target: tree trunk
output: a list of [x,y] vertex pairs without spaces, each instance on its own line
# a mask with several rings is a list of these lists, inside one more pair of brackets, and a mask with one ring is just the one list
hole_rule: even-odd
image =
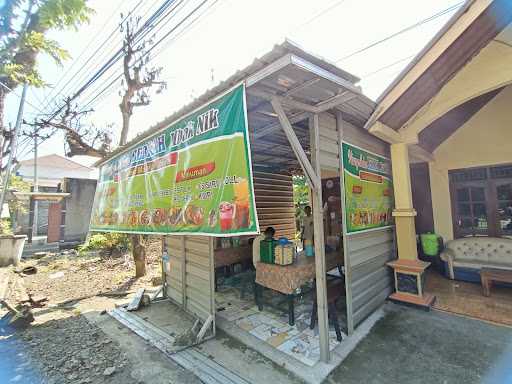
[[129,129],[130,115],[129,113],[124,111],[122,107],[121,106],[122,114],[122,123],[123,121],[119,145],[121,146],[125,145],[127,141],[127,137]]
[[132,245],[133,251],[133,256],[135,264],[136,274],[135,272],[135,277],[141,277],[146,275],[146,251],[144,241],[141,235],[137,234],[131,236]]
[[2,162],[4,155],[2,150],[4,142],[4,115],[5,103],[6,93],[4,88],[0,86],[0,167],[3,166]]

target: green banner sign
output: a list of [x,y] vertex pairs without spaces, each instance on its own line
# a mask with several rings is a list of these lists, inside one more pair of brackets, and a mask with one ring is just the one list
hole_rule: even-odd
[[91,231],[103,231],[137,233],[158,233],[203,234],[219,236],[259,233],[255,208],[247,124],[244,86],[240,85],[226,94],[180,120],[105,163],[100,170],[100,176],[96,192],[91,222]]
[[391,176],[391,165],[390,160],[344,142],[342,146],[344,175],[345,205],[347,229],[347,233],[351,233],[393,225],[392,211],[393,205],[393,188]]

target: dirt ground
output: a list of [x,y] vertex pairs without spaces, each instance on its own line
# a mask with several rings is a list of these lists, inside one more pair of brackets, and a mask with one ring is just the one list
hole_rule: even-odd
[[[156,292],[161,274],[159,259],[161,252],[161,242],[153,241],[147,245],[147,275],[138,279],[134,278],[135,271],[132,256],[104,257],[94,254],[80,255],[73,250],[45,256],[39,259],[29,259],[22,262],[20,266],[4,268],[3,276],[9,275],[9,283],[7,287],[7,301],[14,305],[27,300],[29,296],[38,300],[45,299],[41,306],[33,304],[31,309],[35,319],[28,327],[16,329],[6,326],[6,319],[0,321],[0,354],[5,357],[0,365],[0,382],[35,383],[93,384],[108,383],[141,383],[145,382],[128,368],[133,364],[117,343],[110,338],[98,327],[87,320],[84,314],[93,312],[98,314],[130,300],[130,296],[141,286]],[[35,274],[24,274],[19,272],[29,266],[37,268]],[[8,312],[0,308],[0,319]]]
[[151,286],[153,278],[161,276],[159,260],[161,253],[161,245],[157,240],[148,244],[147,260],[147,275],[139,279],[135,278],[133,260],[129,254],[117,257],[103,257],[92,252],[83,256],[78,255],[74,250],[49,255],[38,260],[29,259],[21,264],[18,269],[22,269],[28,266],[34,266],[38,269],[36,274],[23,276],[23,283],[28,293],[34,295],[47,297],[49,305],[71,300],[78,300],[113,292],[132,292],[141,287]]

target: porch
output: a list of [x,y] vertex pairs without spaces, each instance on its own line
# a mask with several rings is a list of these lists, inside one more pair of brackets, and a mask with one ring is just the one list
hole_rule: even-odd
[[[500,270],[512,277],[512,242],[509,238],[512,233],[512,167],[511,134],[512,71],[509,64],[512,59],[512,3],[504,1],[475,1],[466,3],[463,7],[398,77],[380,98],[378,107],[366,125],[370,132],[390,143],[395,183],[395,211],[399,259],[394,265],[397,276],[397,288],[400,288],[400,274],[413,265],[417,272],[419,291],[395,293],[396,300],[437,308],[504,323],[512,301],[512,289],[506,287],[492,288],[490,297],[483,297],[480,285],[480,275],[483,270]],[[447,248],[442,260],[422,257],[417,235],[432,232],[440,236]],[[426,285],[420,279],[432,261]],[[502,315],[496,316],[490,312],[499,307]],[[473,282],[460,282],[452,280],[465,279]],[[508,302],[503,302],[504,295],[509,297]],[[464,249],[466,243],[472,246]],[[434,294],[438,302],[434,304]],[[495,281],[499,284],[507,281]]]

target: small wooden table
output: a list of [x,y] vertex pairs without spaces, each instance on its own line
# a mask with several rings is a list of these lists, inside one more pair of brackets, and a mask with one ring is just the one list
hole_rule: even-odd
[[490,290],[492,286],[493,282],[512,283],[512,270],[508,270],[487,268],[482,268],[480,272],[481,278],[481,282],[483,290],[483,295],[489,298],[490,294]]
[[[294,264],[284,266],[273,264],[268,264],[260,262],[256,264],[255,296],[255,300],[261,312],[263,306],[261,288],[265,287],[281,293],[287,296],[288,300],[289,322],[290,326],[294,324],[294,298],[296,290],[302,286],[307,282],[315,279],[316,275],[315,264],[315,257],[306,257],[302,253]],[[326,267],[326,272],[337,267],[340,269],[343,264],[343,257],[340,250],[337,252],[328,253],[325,255]]]

